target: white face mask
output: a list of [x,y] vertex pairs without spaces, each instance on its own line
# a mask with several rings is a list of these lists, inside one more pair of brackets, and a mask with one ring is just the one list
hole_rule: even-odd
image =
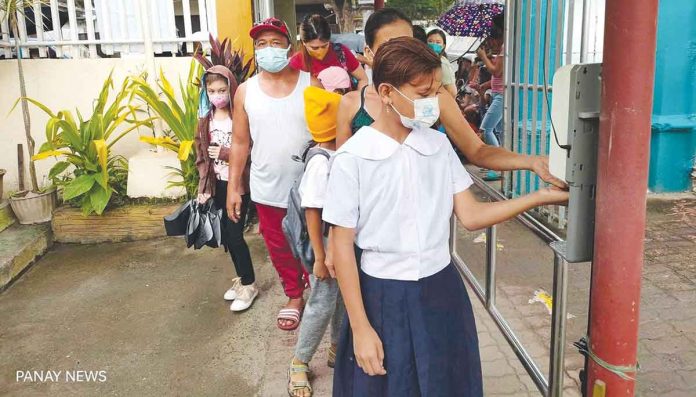
[[413,103],[414,105],[414,117],[413,119],[403,116],[393,105],[391,105],[394,110],[400,117],[403,126],[410,129],[423,128],[430,128],[438,120],[440,115],[439,100],[437,96],[413,100],[398,90],[397,88],[393,87],[396,92]]

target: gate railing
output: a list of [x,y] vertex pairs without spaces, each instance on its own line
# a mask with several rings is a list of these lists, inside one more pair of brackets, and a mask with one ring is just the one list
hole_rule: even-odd
[[[551,82],[555,71],[562,65],[581,62],[601,62],[602,56],[604,13],[604,0],[506,0],[505,5],[506,14],[505,61],[504,77],[505,81],[504,144],[507,149],[521,154],[534,155],[549,155],[549,145],[553,140],[550,113],[550,104],[552,92]],[[506,197],[516,197],[536,190],[543,184],[537,176],[528,171],[505,171],[501,190]],[[546,206],[530,211],[560,229],[566,226],[566,211],[565,207]]]
[[[545,396],[552,397],[562,397],[564,378],[565,344],[567,309],[567,264],[559,253],[563,248],[563,242],[560,237],[528,213],[522,213],[516,219],[550,245],[555,252],[552,297],[553,295],[549,372],[548,377],[544,374],[522,344],[512,328],[502,315],[496,306],[496,262],[497,236],[496,225],[486,229],[486,258],[484,267],[485,275],[484,286],[480,283],[464,261],[457,252],[457,236],[458,222],[453,218],[451,228],[450,247],[453,260],[457,268],[476,294],[541,393]],[[476,186],[494,201],[507,200],[501,193],[488,185],[476,175],[471,174]]]
[[[14,49],[17,39],[23,58],[28,58],[30,49],[38,49],[39,58],[53,57],[58,58],[94,58],[144,53],[145,37],[143,33],[143,18],[148,17],[154,54],[168,53],[177,54],[184,43],[208,42],[208,33],[217,34],[216,0],[86,0],[79,2],[75,0],[35,0],[32,8],[24,9],[25,15],[18,14],[18,37],[14,37],[6,21],[0,25],[0,55],[7,59],[16,57]],[[186,52],[190,52],[194,49],[190,45]]]

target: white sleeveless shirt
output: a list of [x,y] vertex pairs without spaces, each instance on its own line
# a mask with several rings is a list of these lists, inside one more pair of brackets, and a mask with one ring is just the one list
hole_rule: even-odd
[[280,208],[287,208],[288,196],[294,182],[303,173],[303,164],[292,159],[292,155],[301,155],[301,151],[312,138],[308,131],[304,111],[304,91],[311,83],[310,73],[300,72],[297,85],[290,95],[282,98],[275,98],[265,94],[259,84],[259,74],[248,80],[244,105],[249,121],[250,132],[252,141],[250,181],[251,199],[257,203]]

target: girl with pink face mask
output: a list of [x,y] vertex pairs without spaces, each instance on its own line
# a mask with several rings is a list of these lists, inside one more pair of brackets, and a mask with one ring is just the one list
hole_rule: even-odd
[[195,137],[196,149],[196,164],[199,174],[199,181],[197,201],[202,204],[213,198],[217,208],[223,209],[222,225],[222,242],[231,257],[238,277],[232,280],[232,286],[224,293],[224,300],[232,301],[230,311],[240,312],[249,308],[258,294],[258,290],[255,285],[255,276],[250,253],[243,234],[246,214],[250,203],[248,165],[239,184],[243,202],[240,214],[241,222],[233,223],[228,216],[225,202],[228,188],[230,150],[232,134],[232,101],[238,84],[234,76],[228,68],[217,64],[208,69],[201,79],[201,91],[199,101],[199,118],[198,129]]

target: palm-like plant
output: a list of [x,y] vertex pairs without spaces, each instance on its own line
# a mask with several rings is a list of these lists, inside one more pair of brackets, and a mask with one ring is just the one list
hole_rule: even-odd
[[149,84],[144,76],[135,77],[132,79],[133,89],[132,95],[136,96],[146,103],[149,107],[168,127],[163,137],[140,137],[142,141],[166,148],[177,153],[181,165],[181,169],[173,169],[174,173],[179,175],[180,180],[168,183],[170,187],[184,187],[189,197],[194,197],[197,191],[198,181],[198,175],[195,164],[196,154],[193,146],[198,120],[199,94],[198,82],[203,72],[201,67],[192,59],[186,81],[179,80],[179,88],[181,95],[181,102],[178,101],[172,85],[160,70],[158,85],[161,95]]
[[[125,176],[127,172],[127,162],[122,156],[110,154],[111,147],[132,131],[142,125],[151,125],[153,118],[140,121],[131,120],[139,108],[130,104],[132,90],[130,80],[125,78],[113,101],[109,102],[109,95],[113,87],[113,79],[110,73],[104,84],[97,99],[90,117],[86,120],[76,109],[77,122],[72,112],[65,110],[54,114],[48,107],[31,98],[23,98],[44,111],[49,117],[46,127],[46,141],[32,160],[39,160],[51,157],[60,157],[65,159],[56,163],[49,172],[49,177],[57,185],[63,187],[63,199],[81,207],[84,215],[93,213],[102,214],[114,194],[121,196],[125,194]],[[71,173],[63,174],[71,166],[75,167]],[[130,124],[124,129],[120,128],[126,123]]]
[[[27,98],[26,86],[22,62],[22,57],[20,45],[19,26],[19,18],[26,18],[25,10],[33,8],[34,4],[38,1],[40,6],[48,3],[47,0],[0,0],[0,23],[8,23],[14,38],[16,57],[17,55],[19,81],[21,98]],[[31,134],[31,122],[27,100],[22,99],[21,102],[25,133],[29,153],[32,157],[35,152],[35,142]],[[34,162],[30,161],[29,168],[32,187],[32,191],[37,192],[39,189]]]
[[245,62],[244,60],[245,56],[243,50],[232,50],[232,42],[227,38],[221,42],[210,34],[209,41],[211,46],[210,53],[210,59],[208,59],[204,53],[198,52],[193,56],[206,70],[215,65],[221,65],[227,67],[233,74],[239,84],[245,81],[249,76],[251,70],[252,62],[251,58]]

